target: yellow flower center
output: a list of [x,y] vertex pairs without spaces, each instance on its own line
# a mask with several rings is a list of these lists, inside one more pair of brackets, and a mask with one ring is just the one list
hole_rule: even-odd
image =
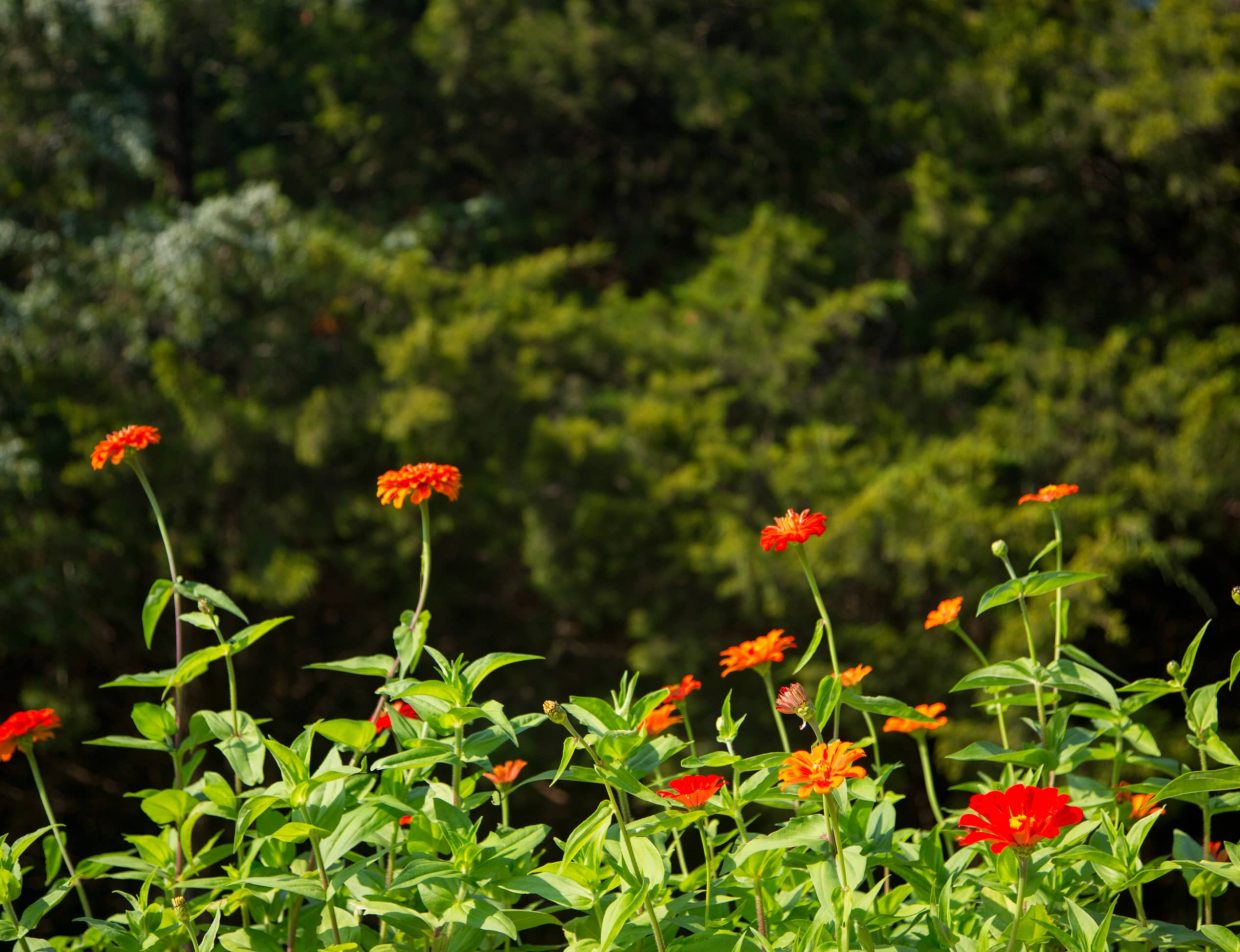
[[1011,816],[1009,821],[1010,827],[1013,831],[1020,831],[1030,823],[1031,819],[1028,815],[1021,814]]

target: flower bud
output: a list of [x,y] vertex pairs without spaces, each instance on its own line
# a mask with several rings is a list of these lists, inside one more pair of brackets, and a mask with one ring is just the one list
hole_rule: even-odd
[[1000,539],[992,542],[991,549],[993,555],[997,558],[1002,559],[1006,559],[1009,552],[1008,545],[1005,540]]
[[203,614],[210,615],[211,613],[211,607],[209,602],[204,598],[198,598],[197,605],[198,611]]
[[800,683],[795,682],[789,685],[781,687],[776,698],[776,710],[782,714],[797,714],[801,708],[809,705],[809,699],[804,689]]
[[1174,661],[1169,661],[1166,667],[1167,674],[1173,679],[1179,679],[1181,672],[1181,668],[1178,662]]
[[560,705],[555,700],[545,700],[543,703],[543,711],[545,715],[551,722],[562,726],[567,723],[567,716]]
[[178,919],[185,920],[188,918],[186,910],[185,900],[183,896],[177,895],[172,898],[172,905],[174,913]]
[[1231,591],[1231,595],[1233,602],[1240,606],[1240,586],[1235,586]]

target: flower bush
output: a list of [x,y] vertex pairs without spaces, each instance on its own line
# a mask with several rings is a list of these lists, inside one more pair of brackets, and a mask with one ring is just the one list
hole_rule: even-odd
[[[1240,880],[1235,844],[1217,837],[1216,818],[1240,809],[1240,760],[1218,732],[1218,700],[1240,673],[1240,651],[1225,678],[1201,682],[1194,664],[1205,626],[1162,676],[1126,681],[1071,644],[1067,591],[1099,576],[1063,570],[1064,534],[1059,505],[1079,487],[1054,484],[1017,500],[1047,505],[1053,537],[1019,574],[1005,542],[992,547],[1008,577],[984,593],[975,612],[1019,611],[1028,655],[991,661],[964,629],[960,597],[941,600],[924,625],[953,631],[979,663],[954,685],[927,679],[927,691],[952,700],[913,704],[869,691],[883,674],[861,663],[841,668],[829,615],[804,547],[825,544],[826,516],[790,509],[754,541],[777,555],[793,546],[819,618],[789,676],[807,668],[825,640],[831,665],[814,688],[774,678],[797,640],[780,628],[721,651],[722,676],[753,669],[765,684],[775,733],[761,726],[767,712],[735,711],[729,692],[718,711],[693,711],[701,682],[692,674],[648,692],[626,671],[608,697],[549,698],[540,712],[511,713],[487,694],[488,679],[504,667],[541,660],[511,651],[450,659],[435,648],[426,607],[431,580],[430,506],[458,500],[462,477],[455,467],[419,462],[378,477],[382,504],[417,506],[422,543],[416,607],[400,615],[390,653],[328,660],[313,666],[359,680],[377,699],[370,717],[318,720],[290,739],[270,735],[261,716],[242,709],[233,668],[241,654],[288,619],[252,622],[226,592],[177,575],[169,531],[136,452],[160,442],[156,428],[138,425],[109,434],[92,453],[92,465],[130,463],[146,495],[168,558],[169,576],[155,581],[140,614],[148,648],[172,605],[172,665],[115,678],[104,687],[148,693],[131,708],[135,734],[118,733],[91,742],[167,758],[167,787],[135,791],[150,826],[117,838],[116,850],[72,861],[72,832],[59,825],[35,755],[56,755],[54,709],[15,712],[0,725],[0,759],[14,772],[23,754],[49,824],[0,836],[0,938],[21,949],[220,950],[247,952],[505,948],[742,950],[1211,948],[1240,950],[1240,937],[1216,920],[1215,900]],[[944,755],[976,771],[941,802],[928,743],[954,710],[972,703],[994,718],[994,735]],[[547,825],[513,823],[532,784],[566,786],[581,822],[558,838]],[[1141,714],[1163,698],[1180,703],[1196,764],[1164,756]],[[228,677],[227,708],[186,711],[180,690],[218,664]],[[895,783],[912,743],[934,824],[913,823]],[[1145,914],[1145,887],[1183,891],[1198,911],[1192,922],[1159,921]],[[74,934],[43,938],[46,914],[71,901],[81,905]],[[561,747],[556,762],[513,758],[534,730]],[[1155,855],[1146,838],[1157,823],[1177,822],[1171,855]],[[782,721],[790,715],[814,735],[794,750]],[[185,653],[183,627],[205,631],[214,644]]]

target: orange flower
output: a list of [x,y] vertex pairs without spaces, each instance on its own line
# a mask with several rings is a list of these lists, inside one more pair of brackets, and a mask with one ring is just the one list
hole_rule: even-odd
[[847,688],[856,686],[873,670],[871,666],[865,665],[857,665],[853,667],[839,672],[839,676],[842,687]]
[[809,537],[822,535],[825,531],[827,517],[821,513],[813,513],[807,508],[798,513],[790,508],[784,516],[775,518],[773,525],[763,528],[760,538],[760,545],[764,551],[784,551],[789,543],[805,543]]
[[1126,790],[1127,782],[1121,782],[1116,792],[1116,801],[1122,803],[1127,801],[1130,805],[1129,819],[1138,820],[1149,815],[1156,815],[1165,813],[1165,808],[1153,806],[1155,795],[1148,793],[1132,793]]
[[964,846],[990,841],[990,850],[997,855],[1011,846],[1022,852],[1030,851],[1040,840],[1057,838],[1063,827],[1078,824],[1083,818],[1083,810],[1069,804],[1069,796],[1052,787],[1043,788],[1016,784],[1004,790],[994,790],[971,796],[969,811],[960,818],[960,826],[973,829],[959,841]]
[[939,716],[945,709],[945,704],[938,702],[931,704],[920,704],[915,706],[915,710],[930,718],[934,719],[933,723],[897,717],[889,717],[886,721],[883,728],[884,732],[897,732],[908,733],[924,730],[937,730],[948,722],[947,716]]
[[685,674],[682,678],[679,684],[664,686],[668,693],[667,702],[676,703],[682,701],[690,694],[694,691],[702,688],[701,682],[695,679],[692,674]]
[[865,756],[865,752],[846,741],[834,740],[828,744],[816,743],[810,751],[796,751],[783,761],[784,767],[778,774],[783,789],[800,784],[799,798],[807,798],[811,793],[825,794],[842,784],[846,779],[865,777],[866,769],[853,763]]
[[773,629],[765,635],[725,649],[721,653],[721,665],[724,669],[721,674],[724,678],[729,674],[771,662],[780,662],[784,660],[784,649],[796,647],[793,636],[785,636],[782,629]]
[[669,781],[670,790],[657,791],[659,795],[665,798],[675,800],[688,809],[692,809],[702,806],[720,789],[726,784],[725,778],[717,775],[690,775]]
[[130,425],[106,435],[95,447],[91,454],[91,467],[96,470],[102,469],[106,462],[110,461],[114,464],[122,463],[126,450],[141,451],[149,445],[160,442],[160,435],[157,427],[146,425]]
[[1208,858],[1217,862],[1228,862],[1229,859],[1227,851],[1221,841],[1210,841],[1207,845]]
[[378,477],[377,496],[383,505],[391,504],[400,510],[407,496],[412,505],[417,505],[428,499],[433,491],[441,493],[453,501],[457,500],[461,483],[460,470],[455,466],[432,463],[406,464],[398,470],[391,470]]
[[642,722],[640,729],[648,735],[653,736],[661,733],[676,724],[682,722],[682,718],[676,714],[676,705],[668,703],[655,708]]
[[504,786],[514,783],[522,770],[527,764],[525,760],[517,759],[497,765],[492,772],[484,772],[483,776],[497,786]]
[[924,624],[924,629],[928,630],[949,624],[957,619],[963,604],[963,597],[957,597],[941,600],[938,606],[927,615]]
[[1018,506],[1028,502],[1053,503],[1067,496],[1078,493],[1080,488],[1078,484],[1053,484],[1041,487],[1036,493],[1024,494],[1018,501]]
[[400,827],[407,827],[411,824],[412,820],[412,815],[405,815],[400,818],[399,823]]
[[18,711],[0,723],[0,761],[8,762],[17,748],[25,749],[35,743],[52,739],[53,731],[61,727],[61,720],[52,708]]

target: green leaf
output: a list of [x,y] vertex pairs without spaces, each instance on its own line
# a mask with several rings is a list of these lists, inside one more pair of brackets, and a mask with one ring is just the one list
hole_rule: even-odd
[[228,654],[229,650],[227,644],[216,644],[197,650],[186,655],[173,671],[165,690],[172,688],[184,686],[199,677],[207,671],[210,663]]
[[185,791],[177,789],[164,789],[144,798],[141,803],[142,811],[157,825],[163,826],[181,823],[193,808],[197,801]]
[[249,647],[276,627],[292,619],[293,616],[283,616],[265,620],[259,623],[244,628],[229,639],[228,643],[231,653],[235,654]]
[[794,675],[806,666],[814,656],[822,640],[825,630],[825,624],[821,618],[816,623],[810,644],[802,656],[792,673]]
[[68,879],[54,886],[43,896],[27,907],[20,916],[20,924],[23,929],[34,930],[39,924],[45,915],[59,904],[71,890],[72,886]]
[[1212,730],[1216,730],[1218,726],[1218,718],[1217,695],[1223,683],[1219,682],[1204,686],[1194,691],[1189,700],[1187,708],[1187,718],[1190,729],[1196,733],[1205,733]]
[[425,646],[431,615],[429,611],[423,611],[414,625],[405,620],[407,615],[412,622],[412,611],[402,614],[401,623],[393,631],[393,639],[400,663],[398,671],[402,678],[415,667]]
[[738,719],[734,719],[731,712],[731,698],[732,692],[730,688],[722,704],[720,716],[716,720],[717,738],[719,743],[726,745],[735,741],[742,723],[747,715],[743,715]]
[[338,661],[317,663],[305,665],[307,669],[325,670],[356,675],[386,678],[396,659],[389,655],[384,654],[364,655]]
[[1155,799],[1159,801],[1186,797],[1198,794],[1240,789],[1240,767],[1225,767],[1216,770],[1198,771],[1185,773],[1171,780],[1155,792]]
[[522,876],[518,876],[498,881],[496,885],[521,897],[531,894],[538,896],[556,905],[581,911],[592,908],[595,903],[593,892],[570,878],[552,872],[542,871]]
[[963,677],[951,688],[952,692],[992,687],[1014,687],[1033,683],[1038,680],[1028,659],[1021,658],[1010,661],[1000,662],[977,670]]
[[846,689],[842,692],[841,701],[844,705],[856,710],[885,716],[902,718],[927,723],[933,723],[935,719],[925,715],[913,707],[893,698],[882,696],[862,696],[853,689]]
[[624,926],[636,917],[646,895],[645,889],[630,889],[621,892],[607,907],[603,914],[599,929],[598,952],[608,952],[616,947],[615,942]]
[[1039,561],[1048,554],[1055,550],[1059,545],[1058,540],[1053,539],[1043,547],[1031,561],[1028,568],[1031,573]]
[[1034,572],[1020,578],[1009,580],[993,587],[982,595],[976,612],[978,616],[993,608],[1015,601],[1022,596],[1028,598],[1049,593],[1082,582],[1098,579],[1104,577],[1101,573],[1058,571]]
[[271,834],[271,838],[282,842],[295,843],[303,841],[316,833],[320,836],[326,835],[329,831],[309,823],[299,822],[288,822]]
[[795,817],[772,833],[754,836],[738,850],[732,854],[732,861],[738,867],[748,858],[759,853],[774,850],[784,851],[795,847],[808,846],[821,848],[828,838],[828,832],[825,817],[820,813],[807,816]]
[[174,674],[173,669],[164,669],[162,670],[135,674],[123,675],[108,682],[103,683],[101,687],[115,687],[166,688]]
[[[162,705],[158,705],[140,701],[131,708],[131,718],[139,732],[148,740],[160,742],[174,735],[176,731],[176,723],[171,713]],[[161,742],[158,747],[165,747]]]
[[986,761],[1002,763],[1011,763],[1027,767],[1045,767],[1049,769],[1054,766],[1055,756],[1043,748],[1033,747],[1009,750],[989,741],[977,741],[970,744],[963,749],[947,755],[947,759],[963,761]]
[[1226,952],[1240,952],[1240,940],[1235,933],[1220,925],[1214,924],[1207,924],[1199,927],[1199,931],[1218,947]]
[[316,732],[331,741],[356,750],[364,750],[374,738],[376,731],[375,724],[368,720],[346,719],[341,718],[317,722],[313,727]]
[[143,738],[113,735],[86,741],[87,745],[106,747],[153,751],[166,752],[170,749],[168,744]]
[[[258,890],[276,889],[287,892],[320,902],[324,900],[324,893],[322,885],[317,878],[300,877],[289,874],[282,874],[269,876],[252,877],[236,880],[238,882]],[[202,952],[207,952],[204,944]]]
[[570,736],[565,739],[562,748],[562,755],[556,773],[550,782],[553,786],[568,767],[576,748],[577,744],[576,739]]
[[382,758],[375,762],[370,769],[380,771],[400,768],[407,769],[430,766],[445,762],[453,756],[453,748],[448,744],[428,738],[424,738],[413,743],[406,749]]
[[537,655],[506,652],[498,652],[488,654],[468,664],[462,673],[464,678],[472,690],[476,690],[485,678],[504,666],[526,661],[543,660],[542,656]]
[[170,599],[173,592],[173,583],[166,579],[157,579],[152,585],[145,599],[141,615],[145,645],[149,651],[152,644],[153,635],[158,622]]
[[273,739],[269,738],[262,741],[275,760],[285,783],[292,787],[309,779],[310,775],[308,767],[304,760],[288,747]]
[[1127,680],[1117,673],[1099,662],[1075,645],[1065,643],[1060,646],[1062,654],[1084,666],[1105,675],[1115,682],[1121,685],[1128,684]]
[[361,843],[393,827],[396,820],[389,811],[376,802],[367,802],[347,812],[324,839],[321,844],[321,851],[325,868],[329,868],[336,862]]
[[1240,651],[1237,651],[1233,656],[1230,664],[1230,668],[1228,680],[1228,685],[1229,689],[1233,686],[1238,675],[1240,675]]
[[1198,632],[1186,650],[1180,664],[1180,678],[1182,683],[1187,683],[1192,672],[1200,645],[1211,621],[1207,620]]
[[826,675],[820,680],[814,699],[814,714],[819,729],[823,729],[838,707],[841,702],[843,694],[842,680],[832,675]]
[[1121,706],[1119,699],[1112,685],[1099,673],[1065,658],[1060,658],[1048,667],[1049,677],[1048,683],[1063,690],[1084,694],[1104,700],[1115,710],[1119,710]]
[[203,583],[182,581],[176,585],[181,594],[195,602],[202,599],[218,608],[228,612],[239,618],[248,625],[250,621],[231,598],[223,592]]

